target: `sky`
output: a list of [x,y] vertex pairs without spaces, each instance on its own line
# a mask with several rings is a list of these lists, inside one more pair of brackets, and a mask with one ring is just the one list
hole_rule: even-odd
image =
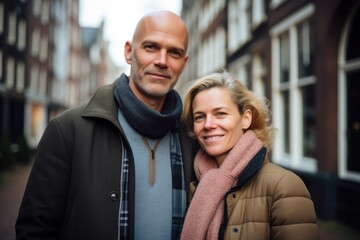
[[124,45],[127,40],[131,40],[134,29],[138,21],[144,15],[149,12],[157,10],[164,10],[164,9],[172,11],[179,15],[180,15],[182,0],[133,0],[129,1],[121,0],[80,0],[80,14],[79,19],[81,27],[98,27],[102,21],[104,21],[105,27],[104,36],[105,40],[109,42],[109,53],[115,64],[119,66],[127,66],[124,57],[123,51]]

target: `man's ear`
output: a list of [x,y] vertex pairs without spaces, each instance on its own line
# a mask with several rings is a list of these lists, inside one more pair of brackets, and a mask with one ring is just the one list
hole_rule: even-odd
[[124,53],[125,59],[128,64],[131,64],[131,54],[132,48],[131,41],[126,41],[124,48]]
[[242,126],[243,124],[242,129],[244,129],[245,130],[249,128],[252,122],[252,114],[251,110],[247,109],[246,109],[242,116]]

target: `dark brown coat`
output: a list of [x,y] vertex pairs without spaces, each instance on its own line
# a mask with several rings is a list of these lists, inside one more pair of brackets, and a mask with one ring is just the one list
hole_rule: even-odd
[[[68,110],[51,121],[48,126],[39,144],[32,172],[30,176],[16,225],[17,239],[88,239],[100,239],[113,240],[118,239],[119,210],[120,196],[121,191],[120,178],[124,146],[128,150],[130,157],[129,197],[130,235],[133,230],[133,204],[134,198],[133,194],[134,182],[133,161],[130,148],[117,117],[118,108],[113,93],[115,84],[101,87],[87,105]],[[184,133],[180,131],[186,186],[189,186],[192,169],[191,143]]]

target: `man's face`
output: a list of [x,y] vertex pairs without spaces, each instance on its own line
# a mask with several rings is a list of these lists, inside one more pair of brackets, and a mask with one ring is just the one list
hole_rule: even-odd
[[163,99],[166,94],[175,86],[188,58],[186,54],[187,42],[187,29],[177,21],[172,21],[165,16],[161,18],[150,18],[144,21],[139,25],[132,42],[127,42],[125,46],[125,55],[127,63],[131,65],[130,78],[130,87],[136,96],[142,100],[151,99]]

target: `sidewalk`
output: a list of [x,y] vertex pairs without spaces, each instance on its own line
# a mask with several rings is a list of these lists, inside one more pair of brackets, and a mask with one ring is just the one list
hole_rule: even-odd
[[347,227],[346,225],[339,223],[335,221],[324,221],[320,219],[318,220],[318,224],[320,231],[320,239],[323,240],[360,240],[360,231],[356,231],[355,229]]
[[[30,173],[31,165],[26,166],[19,166],[9,172],[0,174],[0,240],[15,240],[15,228],[14,228],[18,212],[21,202],[26,183]],[[356,231],[342,224],[332,221],[323,221],[319,218],[320,240],[360,240],[360,231]]]
[[25,188],[26,184],[28,178],[30,173],[31,165],[26,166],[19,166],[9,172],[1,173],[0,178],[0,240],[15,240],[15,223]]

